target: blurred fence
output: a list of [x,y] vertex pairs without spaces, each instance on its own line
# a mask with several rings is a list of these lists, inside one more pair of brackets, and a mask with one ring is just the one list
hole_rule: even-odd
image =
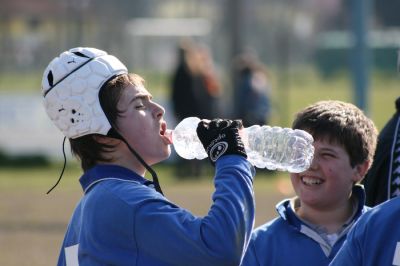
[[50,122],[44,110],[41,97],[35,95],[17,94],[13,95],[2,93],[0,96],[0,146],[3,151],[15,155],[39,154],[51,157],[57,159],[62,156],[61,148],[63,136]]

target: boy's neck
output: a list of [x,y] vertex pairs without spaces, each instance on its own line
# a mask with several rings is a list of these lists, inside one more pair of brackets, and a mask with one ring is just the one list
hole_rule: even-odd
[[330,209],[319,209],[315,208],[302,204],[299,198],[295,198],[292,202],[292,206],[299,217],[303,220],[317,226],[325,229],[328,234],[336,233],[340,231],[345,223],[352,217],[354,213],[354,209],[356,205],[354,201],[358,200],[353,195],[350,199],[345,202],[347,203]]
[[101,164],[109,164],[118,165],[131,170],[138,174],[144,177],[146,172],[146,168],[135,156],[129,149],[127,145],[121,140],[104,136],[97,136],[97,140],[101,143],[107,144],[113,146],[113,149],[109,150],[102,155],[111,161],[107,162],[102,161]]
[[102,162],[102,164],[109,164],[118,165],[131,170],[139,175],[143,176],[144,178],[146,170],[145,168],[128,149],[124,150],[125,149],[119,150],[118,149],[108,153],[107,156],[108,158],[112,158],[111,162]]

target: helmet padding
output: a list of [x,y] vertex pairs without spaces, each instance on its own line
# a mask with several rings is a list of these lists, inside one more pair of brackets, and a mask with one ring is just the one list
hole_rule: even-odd
[[115,57],[108,54],[104,51],[93,48],[88,48],[78,47],[62,53],[51,61],[44,72],[42,82],[42,93],[44,97],[44,105],[47,113],[53,122],[63,133],[66,137],[74,139],[89,134],[99,134],[106,135],[111,128],[111,126],[104,112],[101,107],[99,99],[99,91],[106,82],[120,74],[128,73],[127,68]]

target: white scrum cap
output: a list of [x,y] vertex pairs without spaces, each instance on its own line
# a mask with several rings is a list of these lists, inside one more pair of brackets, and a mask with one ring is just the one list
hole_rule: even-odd
[[42,82],[42,93],[44,97],[44,105],[48,115],[54,123],[63,133],[66,137],[74,139],[89,134],[99,134],[106,135],[111,128],[111,126],[104,112],[101,107],[99,99],[99,92],[102,86],[108,81],[118,75],[128,73],[127,68],[115,57],[108,54],[104,51],[93,48],[78,47],[62,53],[51,61],[44,72]]

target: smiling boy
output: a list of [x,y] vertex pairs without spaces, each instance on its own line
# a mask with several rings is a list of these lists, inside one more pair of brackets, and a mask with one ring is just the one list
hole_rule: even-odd
[[376,146],[377,132],[376,128],[372,121],[363,114],[361,110],[352,104],[339,101],[320,101],[306,108],[298,113],[292,125],[293,129],[301,129],[310,133],[314,139],[314,157],[310,168],[302,173],[290,173],[292,185],[296,194],[295,198],[285,200],[277,205],[279,217],[259,227],[253,232],[251,241],[244,260],[243,265],[328,265],[343,243],[349,230],[362,213],[366,211],[364,190],[358,183],[362,180],[371,165]]

